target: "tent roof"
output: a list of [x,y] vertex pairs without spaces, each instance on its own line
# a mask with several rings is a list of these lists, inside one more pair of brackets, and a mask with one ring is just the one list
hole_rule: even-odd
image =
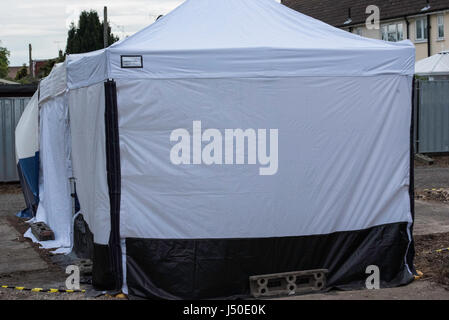
[[444,51],[439,53],[418,61],[415,67],[415,71],[417,75],[427,76],[428,75],[449,75],[449,51]]
[[[204,0],[187,0],[177,8],[148,27],[104,50],[81,56],[69,57],[69,68],[76,72],[86,74],[83,67],[92,69],[103,57],[107,59],[106,65],[95,68],[110,78],[180,78],[203,77],[236,77],[253,76],[257,77],[288,76],[364,76],[379,74],[413,74],[414,62],[414,47],[410,41],[395,43],[361,37],[336,28],[290,9],[272,0],[228,0],[224,1]],[[143,68],[123,68],[122,57],[127,55],[142,56]],[[98,80],[95,75],[90,74],[89,78]]]
[[67,87],[66,80],[67,76],[66,75],[66,70],[65,63],[56,63],[48,76],[41,80],[39,88],[40,92],[39,98],[39,102],[42,102],[49,98],[57,96],[61,94],[65,91]]
[[293,10],[272,0],[227,0],[223,1],[205,0],[188,0],[167,15],[123,41],[110,46],[116,50],[135,51],[139,52],[160,51],[173,51],[259,48],[267,47],[278,48],[299,49],[374,48],[386,48],[397,47],[396,43],[361,37],[334,27]]

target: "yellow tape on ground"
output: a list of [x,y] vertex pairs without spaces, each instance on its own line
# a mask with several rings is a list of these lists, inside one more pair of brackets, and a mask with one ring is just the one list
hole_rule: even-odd
[[15,286],[10,286],[2,285],[1,288],[9,289],[13,289],[21,291],[41,292],[46,293],[84,293],[87,291],[83,290],[63,290],[51,288],[52,289],[34,288],[29,289],[25,287]]

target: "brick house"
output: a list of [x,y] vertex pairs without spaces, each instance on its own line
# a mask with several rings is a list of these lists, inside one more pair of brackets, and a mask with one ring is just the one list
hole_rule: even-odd
[[[342,0],[338,1],[332,0],[282,0],[283,4],[302,13],[323,21],[334,26],[365,37],[394,41],[409,39],[416,45],[416,61],[449,49],[449,0]],[[365,9],[370,5],[376,5],[380,10],[380,28],[371,30],[366,27],[365,22],[368,16]]]
[[18,72],[22,67],[23,66],[9,66],[8,69],[8,75],[7,77],[11,79],[15,79],[16,76]]

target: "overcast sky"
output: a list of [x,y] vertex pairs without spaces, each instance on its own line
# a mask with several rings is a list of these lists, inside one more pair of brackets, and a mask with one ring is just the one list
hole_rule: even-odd
[[32,43],[34,59],[45,59],[57,57],[59,49],[65,50],[68,27],[72,21],[77,22],[81,11],[92,9],[97,10],[102,21],[104,5],[108,6],[108,19],[111,25],[113,33],[122,38],[132,34],[155,21],[160,14],[166,14],[181,4],[184,0],[64,0],[0,0],[0,46],[7,47],[11,53],[10,60],[10,66],[18,66],[24,63],[28,64],[28,43]]
[[11,53],[10,66],[18,66],[28,62],[28,42],[33,45],[33,59],[45,59],[57,57],[59,49],[65,50],[68,27],[72,21],[77,22],[81,11],[92,9],[97,10],[102,21],[103,17],[103,7],[108,6],[108,18],[112,28],[112,32],[122,38],[132,34],[152,23],[161,14],[166,14],[185,1],[183,0],[62,0],[0,0],[0,46],[7,47]]
[[167,13],[183,2],[183,0],[55,0],[0,0],[0,45],[8,48],[11,52],[10,61],[11,66],[21,65],[28,62],[28,43],[32,43],[33,51],[33,59],[39,59],[52,58],[58,56],[58,48],[64,50],[68,26],[72,20],[76,22],[79,15],[82,10],[94,9],[98,11],[102,20],[104,6],[108,6],[108,16],[113,32],[121,38],[134,33],[153,22],[158,15]]

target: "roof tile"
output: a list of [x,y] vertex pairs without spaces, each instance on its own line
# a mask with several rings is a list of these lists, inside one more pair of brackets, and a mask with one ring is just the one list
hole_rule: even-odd
[[[351,18],[353,22],[347,25],[359,24],[364,22],[369,15],[364,12],[368,6],[373,4],[373,0],[341,0],[337,1],[333,0],[282,0],[283,4],[302,13],[325,22],[334,26],[340,27],[344,26],[344,22],[348,19],[348,10],[351,9]],[[427,0],[376,0],[375,3],[380,9],[380,16],[381,20],[385,20],[422,13],[421,9],[427,6]],[[449,0],[429,0],[430,8],[427,12],[449,9]]]

